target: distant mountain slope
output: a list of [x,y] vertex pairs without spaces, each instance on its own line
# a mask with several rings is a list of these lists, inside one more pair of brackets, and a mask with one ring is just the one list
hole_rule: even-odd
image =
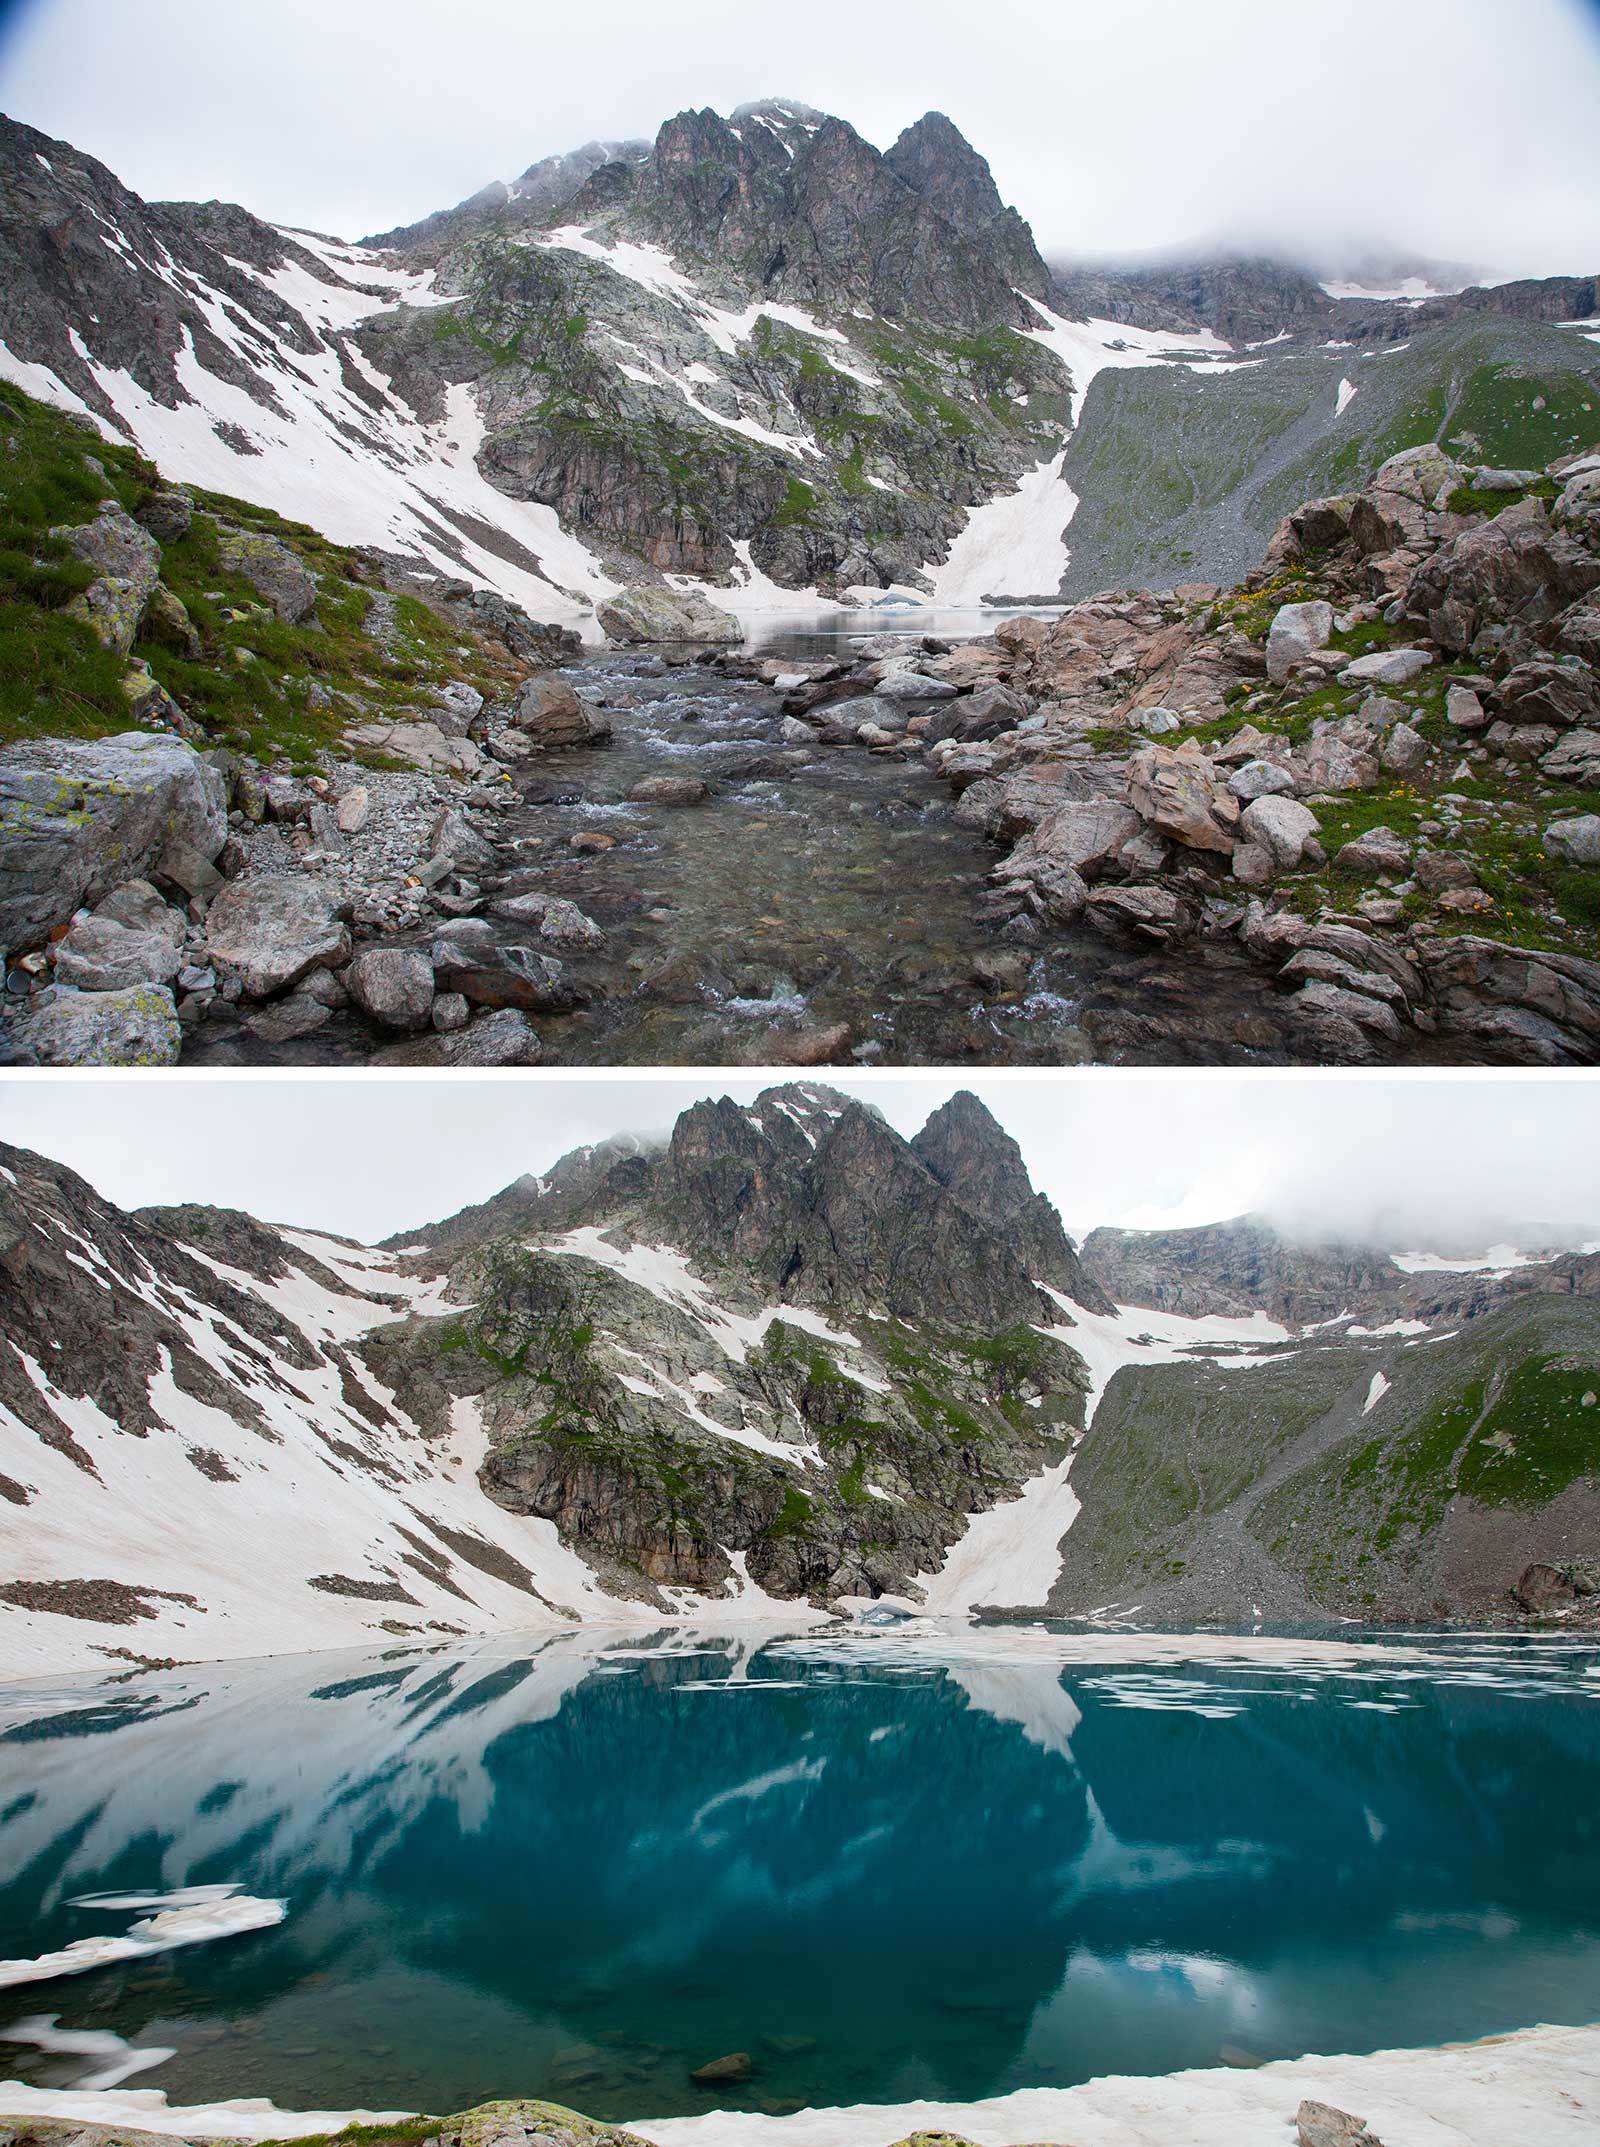
[[[1600,1482],[1589,1413],[1600,1365],[1593,1259],[1490,1278],[1401,1274],[1386,1306],[1376,1257],[1367,1317],[1298,1324],[1316,1297],[1290,1286],[1297,1328],[1269,1314],[1296,1256],[1256,1232],[1193,1233],[1236,1284],[1225,1313],[1117,1307],[1072,1250],[1005,1132],[973,1097],[952,1098],[913,1144],[852,1098],[806,1083],[694,1105],[661,1150],[604,1142],[397,1246],[374,1248],[195,1205],[122,1214],[66,1168],[12,1148],[0,1160],[0,1661],[15,1672],[156,1658],[197,1658],[513,1628],[861,1609],[878,1598],[939,1613],[1140,1604],[1172,1615],[1509,1613],[1526,1567],[1546,1562],[1553,1602],[1587,1587]],[[1144,1260],[1159,1293],[1192,1249],[1156,1234]],[[1408,1288],[1437,1280],[1449,1311],[1407,1312]],[[1141,1251],[1123,1235],[1104,1250],[1135,1266]]]
[[[1460,421],[1494,455],[1542,464],[1557,424],[1491,423],[1496,380],[1536,369],[1551,413],[1594,376],[1588,345],[1551,323],[1593,312],[1594,283],[1577,277],[1411,302],[1335,297],[1303,273],[1269,261],[1225,260],[1134,271],[1050,270],[980,154],[936,111],[881,152],[842,120],[775,98],[722,117],[706,109],[675,114],[652,141],[594,141],[362,246],[273,226],[229,204],[144,204],[95,160],[10,119],[0,122],[0,374],[139,446],[169,477],[208,485],[450,580],[459,575],[549,618],[583,619],[621,584],[676,576],[704,582],[737,610],[825,598],[1048,599],[1104,585],[1223,577],[1248,565],[1286,504]],[[1321,346],[1359,340],[1382,355],[1360,366]],[[1355,370],[1353,416],[1338,382]]]

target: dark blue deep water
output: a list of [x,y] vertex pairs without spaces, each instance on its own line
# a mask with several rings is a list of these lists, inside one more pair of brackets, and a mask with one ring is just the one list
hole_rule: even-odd
[[[1460,2039],[1521,2025],[1600,2018],[1600,1646],[1423,1634],[1319,1645],[1033,1630],[922,1637],[884,1630],[764,1639],[550,1640],[295,1658],[0,1690],[0,1956],[31,1957],[133,1920],[74,1898],[223,1882],[288,1903],[281,1926],[0,1993],[0,2039],[40,2016],[176,2053],[132,2082],[185,2102],[256,2093],[291,2107],[456,2108],[493,2095],[547,2094],[604,2117],[985,2095],[1093,2076]],[[52,2086],[82,2081],[95,2064],[1,2039],[0,2074]],[[689,2071],[732,2050],[753,2056],[748,2086],[702,2090]]]

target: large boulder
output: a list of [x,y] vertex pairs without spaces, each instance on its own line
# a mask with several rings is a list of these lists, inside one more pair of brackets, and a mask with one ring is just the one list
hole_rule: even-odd
[[237,978],[245,997],[266,998],[293,985],[315,969],[340,969],[350,958],[351,938],[331,896],[318,884],[306,878],[251,875],[226,883],[212,903],[206,915],[206,951],[208,959],[226,974]]
[[1573,536],[1554,527],[1541,500],[1517,502],[1486,523],[1469,528],[1423,563],[1412,577],[1406,596],[1407,615],[1424,623],[1431,638],[1449,652],[1465,653],[1485,628],[1516,623],[1533,630],[1545,626],[1567,606],[1600,585],[1600,558]]
[[224,526],[218,529],[217,552],[224,568],[248,582],[284,624],[303,624],[313,617],[317,594],[317,580],[285,543],[269,534]]
[[1138,832],[1143,824],[1138,814],[1126,805],[1111,799],[1072,800],[1050,811],[994,871],[993,878],[1007,883],[1047,878],[1054,867],[1068,866],[1085,880],[1094,880]]
[[482,774],[489,765],[484,753],[468,738],[449,734],[436,722],[426,717],[404,717],[397,719],[379,719],[350,727],[345,734],[349,744],[363,747],[426,772],[451,774],[470,780]]
[[13,954],[37,945],[75,913],[134,876],[153,874],[192,894],[212,882],[214,861],[227,839],[227,799],[222,777],[185,742],[157,733],[131,732],[93,741],[47,739],[22,741],[0,752],[0,946]]
[[1329,603],[1318,600],[1283,605],[1273,618],[1267,639],[1267,673],[1269,681],[1277,686],[1285,683],[1293,669],[1314,653],[1326,647],[1332,633],[1334,613]]
[[581,1002],[581,993],[567,981],[561,960],[525,940],[503,939],[486,919],[460,919],[440,928],[430,951],[436,986],[442,992],[457,993],[478,1005],[550,1013],[565,1013]]
[[1239,833],[1248,842],[1267,851],[1280,871],[1292,871],[1300,864],[1307,842],[1316,838],[1319,824],[1315,815],[1308,807],[1287,796],[1268,794],[1257,798],[1244,808],[1239,824]]
[[1238,800],[1218,782],[1211,764],[1199,747],[1171,749],[1148,745],[1133,756],[1128,766],[1128,791],[1131,804],[1143,820],[1163,834],[1192,848],[1231,855],[1240,810]]
[[129,654],[159,579],[162,553],[154,538],[136,523],[117,500],[103,501],[93,522],[57,527],[50,532],[97,575],[88,588],[68,602],[67,612],[84,620],[103,643],[120,656]]
[[385,1027],[410,1033],[428,1028],[435,995],[433,966],[426,950],[418,947],[370,947],[355,957],[344,974],[344,982],[352,1000],[368,1016]]
[[1502,681],[1499,698],[1502,719],[1506,722],[1564,728],[1593,725],[1600,721],[1600,682],[1589,667],[1581,662],[1537,659],[1516,665]]
[[125,989],[85,992],[57,988],[40,996],[40,1004],[30,1008],[17,1020],[18,1041],[38,1064],[63,1067],[82,1066],[161,1067],[177,1063],[183,1037],[172,992],[162,985],[140,984]]
[[542,748],[554,750],[597,744],[611,736],[610,720],[577,694],[571,683],[555,675],[542,675],[529,680],[520,693],[514,722],[523,730]]
[[699,591],[682,592],[663,588],[640,587],[621,591],[596,607],[596,618],[603,631],[614,641],[628,644],[657,643],[699,645],[724,645],[743,641],[743,628],[732,614],[720,609]]
[[1583,788],[1600,788],[1600,729],[1582,727],[1571,731],[1540,760],[1541,770],[1553,781]]
[[591,950],[602,945],[603,935],[599,926],[570,900],[536,890],[531,890],[492,901],[489,906],[490,916],[537,930],[541,938],[553,946],[571,950]]
[[[508,1007],[482,1014],[467,1026],[455,1026],[431,1035],[409,1038],[383,1048],[370,1062],[376,1066],[493,1068],[539,1065],[545,1054],[540,1037],[525,1013]],[[564,2134],[552,2134],[552,2143],[564,2139]]]
[[1012,690],[993,680],[979,685],[970,696],[936,710],[929,719],[923,736],[929,744],[947,738],[976,742],[993,738],[1017,727],[1029,713],[1028,704]]

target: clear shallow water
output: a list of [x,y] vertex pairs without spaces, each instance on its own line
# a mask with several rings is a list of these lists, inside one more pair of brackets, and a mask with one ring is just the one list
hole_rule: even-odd
[[[0,1994],[0,2073],[63,2087],[95,2068],[3,2037],[31,2015],[177,2053],[133,2082],[186,2102],[260,2093],[286,2106],[454,2108],[491,2095],[548,2094],[602,2116],[984,2095],[1094,2076],[1421,2043],[1600,2016],[1600,1645],[1415,1634],[1351,1647],[1033,1629],[933,1635],[862,1631],[754,1639],[556,1637],[547,1641],[295,1658],[0,1691],[0,1956],[25,1957],[128,1924],[127,1913],[69,1906],[73,1896],[229,1882],[288,1903],[283,1925]],[[699,2089],[689,2070],[734,2049],[756,2061],[748,2086]]]

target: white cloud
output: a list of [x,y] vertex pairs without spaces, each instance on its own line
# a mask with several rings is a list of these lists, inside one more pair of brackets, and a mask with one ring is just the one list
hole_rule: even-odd
[[[1246,1072],[832,1073],[814,1076],[872,1102],[908,1137],[959,1087],[975,1091],[1019,1142],[1031,1172],[1079,1235],[1098,1223],[1181,1228],[1256,1210],[1272,1213],[1299,1235],[1372,1237],[1397,1249],[1477,1250],[1531,1224],[1572,1242],[1600,1238],[1600,1147],[1593,1141],[1594,1078],[1548,1073],[1377,1075],[1253,1070]],[[679,1111],[708,1094],[748,1102],[765,1086],[801,1075],[584,1070],[571,1073],[431,1077],[261,1074],[8,1078],[0,1081],[0,1137],[63,1160],[123,1207],[191,1200],[237,1206],[268,1219],[372,1240],[441,1218],[551,1164],[570,1148],[622,1131],[666,1134]]]
[[590,136],[650,135],[672,111],[785,92],[837,112],[882,146],[927,107],[945,109],[993,163],[1001,190],[1025,212],[1047,249],[1126,252],[1217,234],[1323,244],[1353,232],[1512,273],[1593,273],[1600,260],[1600,132],[1580,119],[1600,102],[1600,29],[1579,0],[1414,0],[1317,0],[1289,9],[1272,0],[1126,0],[1112,9],[1064,0],[994,0],[979,19],[958,0],[904,0],[875,10],[818,0],[798,36],[791,10],[751,0],[731,37],[724,0],[615,0],[598,40],[591,15],[504,0],[235,0],[219,14],[209,0],[33,0],[0,46],[0,93],[8,110],[100,157],[147,196],[238,199],[259,213],[350,235],[417,217]]

